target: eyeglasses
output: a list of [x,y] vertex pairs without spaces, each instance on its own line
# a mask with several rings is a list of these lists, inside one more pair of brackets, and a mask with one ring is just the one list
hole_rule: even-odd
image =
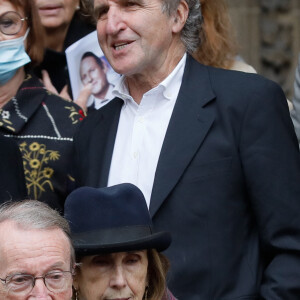
[[23,25],[23,22],[29,18],[25,17],[27,18],[22,18],[17,12],[11,11],[9,11],[0,16],[0,30],[3,34],[8,35],[14,35],[20,32],[21,29]]
[[13,295],[22,296],[27,295],[31,292],[35,285],[36,279],[43,279],[45,285],[47,289],[51,292],[55,293],[59,293],[64,291],[71,287],[72,281],[73,271],[53,271],[48,273],[43,276],[39,276],[35,277],[31,275],[27,274],[15,274],[7,276],[5,279],[0,279],[3,283],[9,295]]

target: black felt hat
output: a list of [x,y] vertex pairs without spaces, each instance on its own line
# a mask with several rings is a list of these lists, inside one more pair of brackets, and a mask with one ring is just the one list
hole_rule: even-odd
[[105,252],[116,252],[149,249],[154,249],[162,251],[169,247],[171,240],[171,235],[167,232],[160,232],[154,233],[151,218],[142,192],[134,185],[126,183],[104,188],[81,187],[75,190],[67,197],[64,211],[71,228],[71,235],[76,253],[78,255],[92,255]]

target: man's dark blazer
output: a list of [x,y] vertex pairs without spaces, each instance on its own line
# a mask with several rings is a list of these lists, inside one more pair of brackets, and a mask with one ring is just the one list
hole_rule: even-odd
[[[150,211],[156,230],[169,230],[174,238],[171,246],[165,253],[171,261],[169,287],[176,297],[187,300],[278,299],[300,299],[300,159],[297,141],[283,92],[278,85],[258,75],[217,69],[200,65],[188,56],[181,87],[162,147],[156,171],[150,206]],[[107,182],[119,117],[123,101],[115,99],[83,122],[75,138],[74,159],[75,175],[78,186],[105,187]]]
[[4,137],[5,136],[0,135],[0,156],[1,160],[0,167],[0,203],[3,203],[7,201],[14,201],[23,200],[27,198],[27,190],[26,190],[24,174],[22,158],[17,143],[13,139]]

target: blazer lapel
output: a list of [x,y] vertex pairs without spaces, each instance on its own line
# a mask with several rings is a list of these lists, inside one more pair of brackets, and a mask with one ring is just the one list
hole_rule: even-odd
[[[90,182],[93,182],[93,186],[102,187],[107,186],[107,183],[113,151],[115,139],[119,121],[120,113],[124,101],[118,98],[115,98],[109,103],[98,111],[94,113],[97,114],[97,122],[92,130],[95,133],[91,135],[93,139],[91,143],[90,152],[90,161],[94,162],[90,166],[89,174],[91,174]],[[101,166],[100,171],[99,166]]]
[[195,62],[192,58],[188,56],[185,70],[181,87],[173,112],[167,131],[160,155],[156,171],[150,204],[150,213],[152,217],[175,186],[191,160],[197,151],[206,135],[214,120],[214,115],[205,109],[206,104],[215,98],[214,94],[211,87],[207,68]]

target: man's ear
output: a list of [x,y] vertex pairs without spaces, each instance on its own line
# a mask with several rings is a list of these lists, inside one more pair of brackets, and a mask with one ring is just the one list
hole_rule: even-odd
[[185,0],[181,0],[173,16],[174,20],[172,30],[173,28],[173,33],[177,33],[181,32],[185,24],[188,17],[189,9],[187,2]]

